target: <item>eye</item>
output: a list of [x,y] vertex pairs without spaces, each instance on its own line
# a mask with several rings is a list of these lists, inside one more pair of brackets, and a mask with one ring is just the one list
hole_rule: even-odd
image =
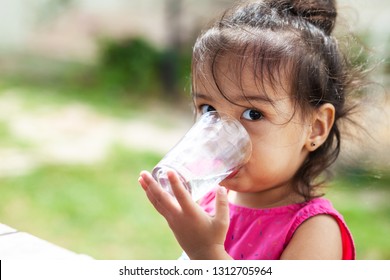
[[217,110],[212,106],[207,104],[202,105],[200,106],[200,110],[201,114],[204,114],[208,112],[215,111]]
[[254,121],[262,119],[265,116],[262,113],[257,110],[253,109],[247,109],[249,110],[245,110],[242,115],[243,118],[252,121]]

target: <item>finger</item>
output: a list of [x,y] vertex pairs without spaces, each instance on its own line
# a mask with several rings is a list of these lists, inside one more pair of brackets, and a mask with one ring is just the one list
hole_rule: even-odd
[[141,185],[144,189],[146,191],[148,191],[154,194],[159,194],[163,192],[163,190],[159,184],[148,171],[142,171],[140,174],[140,180],[139,181]]
[[146,192],[153,193],[158,192],[158,189],[156,185],[158,184],[154,179],[149,172],[145,171],[142,171],[138,180],[140,184],[145,191]]
[[226,188],[222,187],[218,187],[216,192],[215,213],[214,220],[217,221],[222,224],[223,224],[226,228],[229,223],[229,206]]
[[140,175],[140,179],[139,179],[141,186],[145,189],[146,195],[157,211],[165,217],[171,212],[177,211],[177,203],[170,194],[165,191],[157,182],[151,175],[148,171],[143,171]]
[[145,191],[145,193],[148,199],[156,210],[162,215],[165,216],[167,212],[165,208],[163,207],[149,190],[148,185],[142,177],[140,176],[138,180],[142,187]]
[[142,188],[146,191],[147,191],[148,187],[147,183],[145,181],[142,177],[141,175],[138,179],[138,181]]
[[140,177],[138,179],[139,184],[141,185],[145,192],[145,193],[152,204],[154,205],[156,201],[154,197],[150,191],[149,190],[149,185],[144,178],[140,175]]
[[168,178],[170,182],[172,190],[178,202],[184,211],[191,209],[193,209],[194,205],[191,194],[190,193],[185,187],[179,178],[176,172],[170,169],[167,173]]

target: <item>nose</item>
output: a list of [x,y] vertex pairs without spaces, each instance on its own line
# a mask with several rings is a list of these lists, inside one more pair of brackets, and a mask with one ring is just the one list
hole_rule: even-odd
[[240,116],[237,112],[237,110],[230,109],[226,108],[222,109],[224,110],[217,110],[218,113],[228,115],[228,116],[237,120],[240,121]]

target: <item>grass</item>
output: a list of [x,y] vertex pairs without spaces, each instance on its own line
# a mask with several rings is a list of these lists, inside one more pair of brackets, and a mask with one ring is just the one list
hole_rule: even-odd
[[117,146],[106,161],[94,166],[45,166],[28,175],[1,179],[0,216],[1,222],[32,234],[74,251],[86,254],[98,259],[176,259],[180,254],[180,250],[168,228],[165,221],[160,217],[148,202],[137,182],[139,171],[143,169],[151,169],[157,162],[160,156],[154,154],[131,151]]
[[[147,200],[137,181],[140,170],[144,169],[151,170],[161,157],[161,155],[128,149],[118,146],[114,146],[109,157],[94,165],[44,165],[30,173],[15,177],[0,177],[0,222],[29,233],[73,251],[89,255],[98,259],[175,259],[180,256],[181,251],[165,221],[154,209]],[[22,101],[21,107],[24,112],[59,109],[77,103],[86,105],[101,115],[126,120],[140,116],[154,122],[155,121],[163,127],[171,123],[161,121],[158,114],[147,114],[151,107],[158,111],[163,109],[155,107],[153,99],[141,100],[124,92],[112,91],[108,88],[91,88],[52,83],[37,83],[27,84],[20,80],[15,81],[4,79],[0,80],[0,94],[7,98],[17,97],[18,102]],[[25,153],[35,152],[32,144],[14,135],[6,121],[0,118],[0,148],[14,148]],[[160,107],[167,107],[162,102]]]
[[388,187],[390,184],[390,172],[384,173],[381,177],[377,176],[378,171],[372,172],[373,171],[357,170],[347,170],[342,176],[338,176],[329,192],[328,196],[332,201],[335,206],[343,215],[354,237],[357,250],[357,259],[390,259],[390,241],[389,237],[390,229],[390,191]]

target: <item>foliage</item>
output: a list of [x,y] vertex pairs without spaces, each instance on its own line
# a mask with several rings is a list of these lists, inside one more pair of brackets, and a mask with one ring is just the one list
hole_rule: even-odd
[[[106,100],[99,105],[106,106],[126,104],[136,101],[145,102],[157,99],[172,102],[173,99],[176,104],[184,102],[188,104],[190,97],[189,93],[191,56],[190,51],[184,52],[166,49],[160,50],[141,38],[129,38],[121,40],[106,40],[100,42],[100,51],[97,63],[82,63],[52,59],[45,57],[24,54],[10,57],[6,63],[0,63],[0,70],[2,74],[0,78],[0,87],[5,88],[15,86],[24,88],[27,84],[30,89],[54,93],[61,92],[64,96],[58,98],[65,98],[80,99],[86,102],[92,102]],[[8,67],[3,69],[4,65]]]
[[[98,74],[99,78],[99,82],[103,82],[103,85],[113,88],[121,88],[133,94],[152,95],[160,90],[168,96],[173,95],[177,97],[178,86],[184,85],[186,78],[189,74],[190,59],[188,59],[188,55],[183,55],[176,50],[159,50],[143,39],[141,38],[128,38],[121,40],[113,40],[103,41],[101,45]],[[183,75],[183,71],[188,72]]]
[[99,65],[103,81],[113,86],[121,86],[136,92],[145,92],[149,90],[154,86],[160,86],[157,85],[159,73],[158,69],[159,65],[159,54],[156,49],[145,41],[140,39],[128,39],[121,41],[108,41],[104,43],[102,47],[100,61]]
[[384,73],[387,75],[390,75],[390,35],[386,41],[385,50],[384,69]]

